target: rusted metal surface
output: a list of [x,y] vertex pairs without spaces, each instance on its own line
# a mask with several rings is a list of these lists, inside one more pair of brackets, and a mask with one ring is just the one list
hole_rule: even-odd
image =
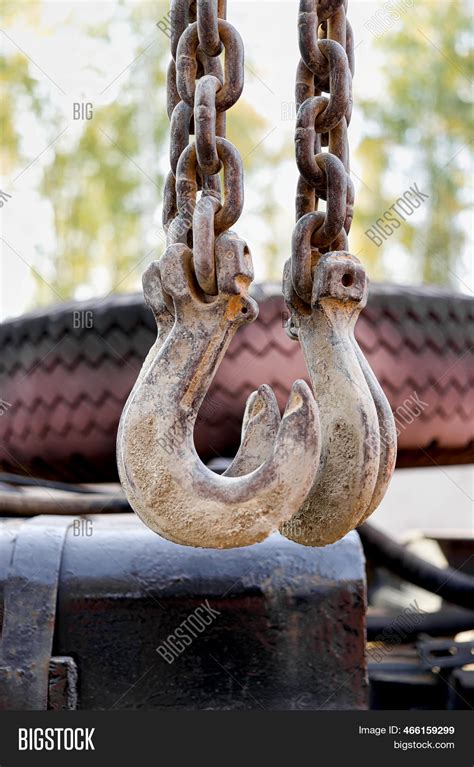
[[60,656],[51,658],[49,669],[48,696],[48,710],[76,710],[78,701],[78,672],[76,664],[72,657],[64,656]]
[[[300,175],[296,198],[296,225],[293,236],[291,268],[293,285],[296,292],[305,303],[310,304],[313,287],[312,272],[319,255],[325,251],[347,250],[347,237],[352,221],[354,192],[349,173],[349,152],[347,133],[352,107],[353,41],[352,31],[345,15],[347,0],[300,0],[298,23],[301,59],[297,69],[295,95],[298,111],[295,138],[295,156]],[[320,199],[326,200],[326,213],[317,212]],[[329,152],[321,151],[326,144]],[[322,95],[322,91],[328,92],[328,97]]]
[[292,313],[291,332],[298,335],[314,389],[317,393],[322,435],[322,448],[320,464],[312,489],[288,530],[283,526],[283,532],[299,542],[308,545],[324,545],[334,541],[358,525],[380,502],[394,469],[396,452],[396,435],[391,411],[380,388],[367,363],[361,363],[362,354],[354,337],[354,326],[367,298],[367,281],[364,269],[355,257],[343,252],[335,252],[322,255],[314,271],[314,285],[311,306],[305,305],[294,292],[288,263],[285,282],[285,296]]
[[[375,510],[384,496],[395,467],[396,455],[396,433],[394,420],[386,398],[355,339],[354,330],[357,319],[367,301],[368,281],[361,263],[347,251],[347,236],[352,221],[354,193],[349,174],[349,156],[347,132],[352,106],[353,38],[345,13],[347,3],[342,0],[300,0],[299,39],[301,56],[296,79],[296,100],[299,108],[295,138],[296,159],[300,175],[296,198],[296,224],[293,235],[291,259],[285,265],[284,296],[291,314],[288,330],[289,336],[300,342],[314,390],[317,394],[321,425],[321,459],[313,486],[299,512],[280,529],[291,538],[307,545],[320,546],[333,542],[358,525]],[[320,198],[326,200],[325,213],[317,210]],[[328,145],[328,152],[322,152],[322,145]],[[328,91],[329,97],[322,96],[320,91]]]
[[[216,249],[218,294],[213,301],[204,300],[193,285],[192,252],[184,245],[170,246],[161,260],[150,267],[144,275],[145,295],[157,318],[160,332],[125,407],[118,434],[118,464],[121,481],[132,507],[149,527],[173,541],[190,545],[221,548],[247,545],[263,539],[302,504],[313,482],[319,459],[319,424],[316,405],[307,385],[300,380],[295,383],[284,415],[272,442],[272,428],[267,435],[271,451],[268,459],[243,476],[217,476],[201,462],[194,448],[193,431],[197,414],[215,370],[238,326],[253,319],[257,310],[255,302],[246,295],[251,273],[248,252],[243,241],[228,232],[218,238]],[[262,389],[251,408],[247,430],[249,436],[255,431],[251,426],[253,419],[261,420],[262,407],[273,410],[273,400],[266,389]],[[164,296],[172,297],[177,320],[170,329],[172,318]]]
[[[217,120],[239,98],[243,84],[243,45],[237,31],[218,15],[218,4],[196,4],[197,21],[180,1],[173,5],[172,57],[175,62],[175,86],[169,82],[172,133],[170,157],[172,169],[165,188],[164,222],[168,245],[164,258],[144,275],[144,292],[158,322],[159,335],[126,405],[119,428],[117,454],[120,479],[132,507],[148,526],[171,540],[195,546],[234,547],[261,540],[278,525],[287,536],[307,545],[320,546],[336,541],[371,514],[383,497],[396,464],[396,434],[389,405],[354,338],[354,325],[367,300],[367,279],[361,264],[347,252],[347,236],[352,221],[354,193],[350,177],[347,131],[352,105],[353,41],[343,2],[301,0],[299,19],[301,60],[297,73],[296,161],[300,172],[291,258],[285,268],[284,293],[292,315],[289,333],[300,340],[321,415],[309,390],[297,380],[281,423],[275,398],[265,388],[251,397],[238,456],[224,477],[214,477],[197,457],[193,439],[194,422],[213,376],[237,328],[257,317],[257,306],[246,294],[253,275],[248,246],[229,230],[240,216],[243,203],[243,171],[239,151],[223,137],[224,125]],[[220,70],[219,53],[225,47],[225,73]],[[191,127],[196,133],[196,143],[188,144]],[[320,199],[326,200],[326,212],[317,211]],[[222,168],[224,189],[218,175]]]
[[[0,674],[0,708],[22,710],[43,710],[47,708],[49,679],[55,621],[58,584],[63,548],[67,531],[73,521],[74,517],[59,517],[39,516],[28,520],[15,529],[15,539],[11,561],[3,591],[3,627],[1,641]],[[2,525],[2,534],[6,532],[8,537],[8,532]],[[6,545],[11,549],[11,538]]]
[[[327,439],[322,441],[321,459],[312,489],[298,513],[280,528],[283,533],[297,542],[318,546],[333,542],[365,520],[380,503],[393,473],[396,459],[396,432],[390,407],[354,336],[356,320],[367,300],[367,282],[364,271],[358,261],[348,254],[338,253],[324,255],[316,268],[314,305],[310,314],[293,316],[299,327],[293,326],[293,332],[298,332],[314,391],[317,391],[321,428]],[[258,467],[268,456],[271,449],[264,432],[277,428],[279,413],[277,400],[269,395],[254,435],[248,427],[248,418],[244,417],[241,449],[226,474],[238,474],[241,464],[248,471]],[[292,291],[291,280],[287,272],[288,305],[298,306],[298,299]]]
[[264,385],[248,397],[242,425],[242,435],[240,447],[234,459],[228,468],[223,472],[225,476],[239,476],[254,471],[266,460],[270,457],[273,444],[277,436],[281,421],[279,407],[273,390],[268,385]]
[[[265,709],[292,709],[297,710],[365,708],[367,704],[365,649],[365,576],[362,550],[355,532],[333,546],[318,550],[300,546],[276,534],[258,545],[226,551],[208,550],[177,546],[152,533],[133,515],[93,516],[93,536],[67,536],[58,599],[55,653],[75,656],[80,672],[79,709]],[[215,620],[170,664],[156,650],[205,600],[218,614]]]
[[[306,383],[296,380],[281,422],[274,397],[264,388],[251,401],[243,443],[231,471],[225,476],[214,475],[199,459],[194,446],[193,431],[196,417],[216,370],[238,327],[256,319],[259,307],[247,294],[253,275],[249,246],[230,229],[239,218],[243,204],[243,168],[239,152],[224,136],[226,123],[218,118],[238,100],[243,86],[243,44],[236,29],[221,17],[225,4],[197,3],[195,21],[189,5],[178,1],[172,4],[172,56],[175,63],[168,81],[171,113],[171,172],[166,183],[163,222],[167,235],[167,249],[160,262],[152,265],[144,275],[144,294],[158,321],[158,340],[150,352],[124,410],[117,437],[117,462],[122,486],[134,510],[150,528],[173,541],[188,545],[218,548],[244,546],[262,540],[297,511],[313,483],[320,455],[319,420],[315,401]],[[225,49],[224,73],[219,60],[220,49]],[[196,142],[188,144],[191,126],[195,132]],[[261,425],[269,424],[264,438]],[[218,175],[223,170],[223,190]]]
[[[217,710],[240,709],[362,709],[367,707],[365,648],[365,570],[361,544],[355,532],[324,550],[302,547],[275,534],[261,544],[227,551],[209,550],[178,546],[152,533],[132,514],[86,516],[92,535],[66,535],[58,579],[56,615],[49,625],[53,638],[47,685],[49,709],[213,709]],[[0,519],[0,613],[9,593],[9,565],[21,522]],[[216,619],[202,630],[196,631],[174,657],[160,655],[156,648],[174,636],[182,636],[183,626],[206,603]],[[50,534],[55,535],[56,518],[50,517],[29,531],[34,541],[34,559],[41,567],[51,553]],[[32,623],[28,605],[17,604],[16,622]],[[25,688],[26,708],[36,708]],[[43,624],[36,622],[39,633]]]

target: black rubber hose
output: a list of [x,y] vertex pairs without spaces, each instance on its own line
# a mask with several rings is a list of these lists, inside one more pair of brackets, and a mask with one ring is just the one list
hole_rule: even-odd
[[83,494],[69,493],[59,497],[52,494],[44,494],[40,496],[33,494],[27,494],[23,492],[0,491],[0,516],[35,516],[41,514],[61,515],[76,514],[90,514],[128,512],[132,511],[126,498],[122,495],[113,495],[109,493]]
[[368,615],[366,621],[368,641],[383,641],[385,632],[389,637],[397,627],[397,635],[402,643],[412,642],[421,634],[427,634],[433,637],[451,637],[462,631],[469,631],[474,629],[474,611],[470,611],[456,608],[448,608],[437,612],[423,614],[416,612],[416,622],[409,620],[410,612],[406,613],[408,619],[400,623],[400,617],[404,614],[402,609],[399,615]]
[[95,494],[99,491],[79,485],[57,481],[53,481],[29,476],[23,476],[5,472],[0,472],[0,483],[4,483],[16,486],[28,486],[44,488],[84,494]]
[[375,564],[383,567],[405,580],[428,591],[438,595],[447,601],[470,610],[474,609],[474,577],[460,572],[450,567],[443,569],[435,566],[409,551],[403,546],[368,523],[364,523],[358,529],[366,557]]

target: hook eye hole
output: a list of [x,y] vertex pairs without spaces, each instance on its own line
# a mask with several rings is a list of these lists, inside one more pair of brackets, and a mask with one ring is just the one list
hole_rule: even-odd
[[344,273],[341,278],[341,282],[344,287],[348,287],[352,286],[354,282],[354,278],[352,274],[348,273]]
[[242,307],[241,312],[242,314],[246,314],[248,313],[248,309],[246,307]]

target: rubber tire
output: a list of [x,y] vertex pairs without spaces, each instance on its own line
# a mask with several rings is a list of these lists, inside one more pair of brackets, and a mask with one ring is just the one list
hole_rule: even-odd
[[[0,326],[0,470],[74,482],[116,481],[115,440],[121,410],[156,334],[155,321],[140,295],[119,295],[92,301],[66,304],[9,321]],[[435,289],[372,285],[368,305],[357,325],[357,338],[386,393],[396,415],[399,432],[399,466],[428,465],[435,463],[464,463],[473,461],[474,421],[472,417],[473,358],[471,333],[474,301],[469,297]],[[240,441],[240,425],[246,397],[262,382],[271,384],[283,409],[292,381],[307,376],[299,345],[288,338],[283,327],[287,314],[277,285],[255,289],[260,306],[259,320],[239,331],[221,365],[199,415],[195,435],[197,449],[203,460],[234,454]],[[415,396],[425,403],[420,416],[410,420],[407,409]]]

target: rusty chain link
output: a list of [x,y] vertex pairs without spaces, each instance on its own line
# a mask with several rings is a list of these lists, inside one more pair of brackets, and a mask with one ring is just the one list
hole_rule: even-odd
[[[299,297],[306,303],[311,303],[313,269],[321,253],[333,250],[346,250],[348,233],[352,222],[354,189],[349,173],[349,151],[347,133],[352,107],[352,78],[354,67],[354,51],[352,29],[346,17],[347,0],[300,0],[298,22],[301,59],[297,69],[295,93],[297,112],[295,139],[296,161],[300,175],[296,195],[296,225],[293,234],[291,268],[293,286]],[[318,211],[319,200],[326,200],[326,213]],[[324,146],[329,147],[327,152],[321,151]]]
[[[243,88],[244,72],[244,52],[242,40],[236,29],[226,21],[226,0],[171,0],[171,60],[167,75],[167,109],[170,120],[170,172],[165,182],[163,212],[163,222],[168,244],[183,243],[192,248],[195,276],[205,294],[215,295],[217,291],[215,256],[216,238],[231,227],[241,215],[243,203],[243,167],[239,151],[225,138],[226,126],[225,112],[239,99]],[[223,170],[223,191],[219,178]],[[225,52],[223,69],[220,56]],[[190,143],[192,133],[196,141]]]
[[[296,89],[298,109],[295,142],[299,177],[291,258],[284,267],[283,292],[290,313],[290,333],[301,344],[315,396],[303,380],[295,381],[283,418],[271,387],[262,386],[248,398],[241,446],[226,476],[217,477],[197,457],[193,436],[195,422],[214,375],[237,329],[257,318],[258,305],[248,292],[254,273],[246,242],[230,230],[243,209],[243,169],[239,151],[225,138],[225,113],[238,100],[243,88],[243,44],[237,31],[225,19],[225,4],[216,0],[173,0],[171,7],[171,62],[168,74],[168,107],[171,123],[170,171],[165,188],[163,220],[168,245],[160,260],[151,264],[143,276],[144,296],[155,316],[159,332],[122,414],[117,441],[117,460],[121,482],[131,506],[151,529],[176,543],[204,547],[228,548],[256,543],[278,528],[289,538],[313,547],[334,543],[372,513],[383,498],[395,466],[396,429],[390,407],[354,338],[354,325],[367,300],[368,282],[363,265],[346,250],[355,193],[349,175],[347,128],[351,117],[353,56],[352,31],[346,19],[347,0],[300,0],[299,21],[301,61],[298,67]],[[161,434],[183,435],[171,451]],[[325,211],[318,210],[319,200],[326,201]]]

